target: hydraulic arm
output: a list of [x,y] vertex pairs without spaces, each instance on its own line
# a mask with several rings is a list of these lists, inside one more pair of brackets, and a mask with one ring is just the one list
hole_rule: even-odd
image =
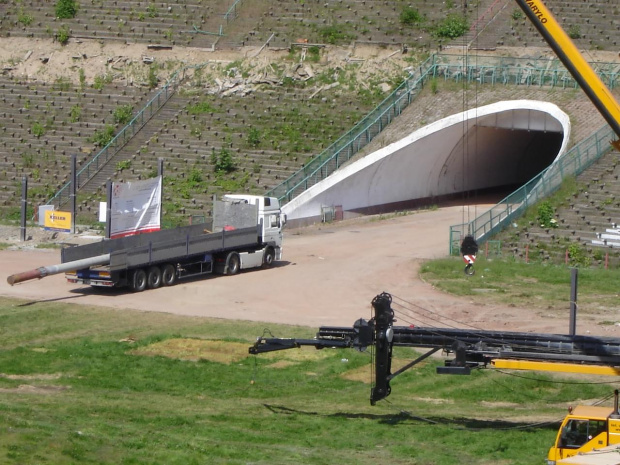
[[[468,374],[472,367],[489,366],[498,368],[571,372],[597,374],[620,375],[620,338],[572,335],[474,330],[464,329],[395,326],[395,313],[391,306],[391,296],[385,292],[373,298],[374,317],[369,321],[358,319],[352,327],[321,327],[314,339],[285,339],[260,337],[248,351],[253,354],[309,346],[317,348],[355,348],[362,351],[371,346],[375,350],[374,365],[375,377],[370,399],[372,404],[388,396],[391,391],[390,382],[395,377],[439,350],[454,357],[445,361],[445,366],[437,368],[438,373],[451,374]],[[392,351],[394,346],[424,348],[431,349],[393,374],[391,371]]]
[[[541,0],[515,0],[520,7],[580,86],[616,134],[620,138],[620,105],[609,89],[602,81],[581,54],[576,46]],[[611,142],[616,149],[620,150],[620,141]]]

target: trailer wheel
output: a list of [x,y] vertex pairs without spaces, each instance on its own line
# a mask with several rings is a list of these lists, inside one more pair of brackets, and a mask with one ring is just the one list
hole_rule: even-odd
[[133,272],[133,276],[132,283],[131,287],[134,292],[140,292],[146,289],[147,285],[147,277],[146,273],[143,269],[139,269]]
[[264,267],[271,267],[273,264],[275,260],[275,251],[272,247],[268,247],[265,251],[263,262]]
[[147,284],[149,289],[154,289],[159,288],[162,284],[162,274],[161,269],[157,266],[152,266],[148,269],[147,278]]
[[177,279],[176,275],[176,271],[174,265],[170,264],[165,264],[162,269],[162,284],[165,286],[171,286],[175,284]]
[[240,257],[236,252],[232,252],[228,254],[226,261],[226,275],[234,275],[238,273],[240,269]]

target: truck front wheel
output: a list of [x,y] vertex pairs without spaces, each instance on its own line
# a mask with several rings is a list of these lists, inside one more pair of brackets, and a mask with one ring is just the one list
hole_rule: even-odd
[[147,284],[150,289],[155,289],[160,287],[162,283],[162,274],[161,269],[157,266],[152,266],[148,269],[147,280]]
[[174,265],[170,264],[165,264],[162,269],[162,282],[164,286],[173,286],[176,282],[176,271]]
[[226,274],[230,275],[234,275],[238,273],[240,269],[240,259],[239,255],[235,252],[231,252],[227,257],[226,264]]
[[268,247],[265,251],[263,260],[263,264],[265,268],[270,267],[272,266],[275,260],[275,251],[272,247]]
[[134,292],[140,292],[146,289],[147,285],[147,277],[146,273],[143,269],[139,269],[134,271],[133,276],[132,283],[131,287]]

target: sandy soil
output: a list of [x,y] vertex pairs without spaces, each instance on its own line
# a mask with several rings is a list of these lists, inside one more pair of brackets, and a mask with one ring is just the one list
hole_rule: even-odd
[[[281,61],[289,56],[289,50],[280,48],[263,48],[250,46],[229,50],[214,50],[202,48],[175,46],[170,49],[149,49],[147,44],[126,44],[121,42],[80,39],[72,39],[64,46],[50,39],[35,39],[11,37],[0,39],[0,64],[2,71],[15,77],[51,83],[60,78],[70,80],[77,84],[82,70],[87,84],[92,84],[96,76],[112,75],[115,81],[124,85],[141,85],[146,84],[149,65],[142,60],[147,57],[160,65],[158,72],[160,82],[182,66],[209,63],[213,65],[244,61],[246,68],[263,69],[270,63]],[[386,47],[359,44],[355,46],[327,46],[322,49],[321,61],[311,66],[336,69],[352,62],[359,63],[357,81],[364,83],[381,75],[387,76],[401,71],[411,65],[407,60],[412,54],[402,55],[398,46]],[[491,51],[475,51],[479,55],[553,57],[553,53],[547,48],[528,47],[524,48],[499,47]],[[591,61],[610,62],[617,61],[619,53],[604,51],[584,51],[585,58]],[[452,48],[448,52],[458,54],[468,53],[460,48]]]
[[[57,301],[80,304],[163,312],[186,315],[305,325],[315,327],[322,325],[350,326],[360,317],[368,319],[371,315],[370,301],[378,294],[385,291],[407,302],[406,306],[416,311],[431,311],[442,317],[480,328],[500,330],[566,333],[569,320],[545,315],[538,309],[475,303],[468,299],[446,295],[421,280],[418,274],[419,266],[424,260],[448,255],[449,226],[462,222],[465,207],[446,207],[438,210],[418,212],[410,215],[378,220],[369,218],[287,231],[285,237],[284,260],[271,269],[247,271],[235,276],[216,276],[180,282],[174,287],[135,293],[94,289],[68,284],[62,274],[10,286],[5,281],[9,275],[60,262],[58,249],[37,249],[32,246],[37,240],[21,243],[22,248],[0,251],[0,295],[17,297],[35,301]],[[602,327],[592,322],[579,322],[578,332],[612,336],[620,329],[615,326]],[[79,237],[61,234],[54,241],[76,242]],[[42,236],[41,231],[31,230],[28,235]]]

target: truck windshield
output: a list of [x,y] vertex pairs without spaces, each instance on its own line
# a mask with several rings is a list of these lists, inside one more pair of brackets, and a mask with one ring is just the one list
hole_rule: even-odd
[[599,434],[605,431],[605,421],[593,420],[573,419],[568,421],[565,427],[563,428],[560,440],[560,447],[575,449],[579,448]]

